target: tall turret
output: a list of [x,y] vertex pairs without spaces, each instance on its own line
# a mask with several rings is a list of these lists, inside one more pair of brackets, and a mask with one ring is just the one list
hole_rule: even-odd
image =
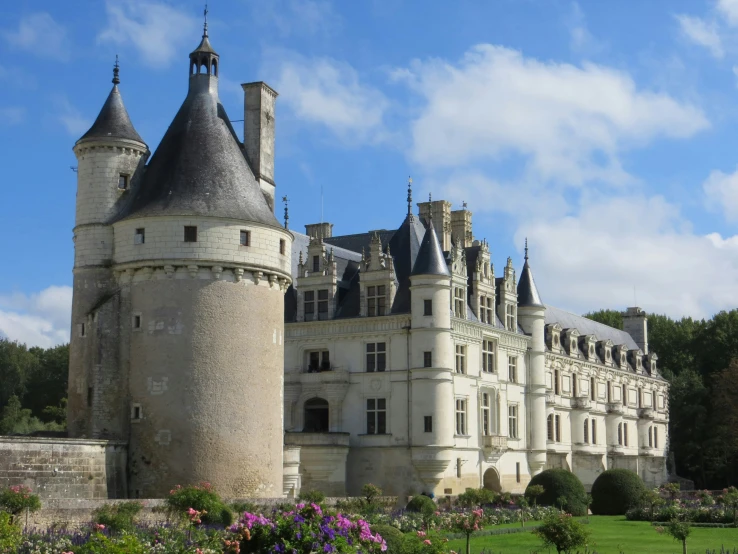
[[536,474],[543,470],[546,463],[547,436],[546,431],[545,350],[545,307],[542,302],[535,283],[528,259],[528,246],[526,238],[525,251],[525,261],[517,289],[518,311],[518,322],[526,334],[530,335],[532,340],[528,351],[530,368],[529,403],[529,413],[530,447],[528,458],[531,474]]
[[[70,436],[93,438],[123,438],[125,427],[121,414],[119,387],[124,386],[117,370],[117,349],[113,346],[117,336],[112,328],[98,334],[95,308],[117,290],[111,266],[113,255],[113,230],[111,222],[139,175],[148,155],[148,148],[134,128],[124,105],[119,88],[120,81],[117,57],[113,75],[113,87],[94,124],[75,144],[74,152],[78,160],[76,210],[74,233],[75,256],[68,400],[68,425]],[[108,383],[104,391],[101,384]]]
[[453,419],[447,416],[454,412],[453,376],[454,366],[454,344],[451,338],[451,308],[450,303],[452,278],[434,227],[432,215],[429,213],[428,226],[411,273],[411,352],[410,431],[413,465],[428,489],[432,490],[439,486],[453,457],[454,433]]

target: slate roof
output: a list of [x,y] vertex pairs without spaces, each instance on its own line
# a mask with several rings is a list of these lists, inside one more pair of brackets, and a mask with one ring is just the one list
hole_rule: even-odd
[[606,325],[549,305],[545,305],[545,324],[552,324],[557,323],[564,329],[576,328],[583,335],[595,335],[598,340],[610,340],[616,345],[624,344],[630,349],[638,349],[639,347],[631,336],[625,331],[613,328]]
[[117,84],[115,83],[95,121],[91,127],[77,142],[79,142],[90,139],[111,138],[118,138],[132,140],[145,144],[143,140],[134,128],[124,104]]
[[519,306],[542,307],[543,303],[541,299],[534,280],[532,272],[527,259],[527,254],[526,258],[517,287],[518,303]]
[[436,234],[431,220],[425,234],[412,270],[412,275],[429,275],[450,276],[450,272]]
[[139,184],[134,188],[119,217],[170,215],[191,215],[220,217],[260,223],[272,226],[281,226],[270,209],[246,160],[243,148],[217,95],[217,78],[204,74],[190,75],[190,87],[186,98],[151,159]]

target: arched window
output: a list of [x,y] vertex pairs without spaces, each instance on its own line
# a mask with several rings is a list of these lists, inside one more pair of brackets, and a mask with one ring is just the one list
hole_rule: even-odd
[[554,441],[554,425],[553,414],[549,414],[547,418],[547,437],[549,441]]
[[586,444],[590,443],[589,442],[589,419],[585,419],[584,421],[583,432],[584,430],[583,438],[583,442]]
[[304,425],[303,432],[329,432],[329,405],[327,401],[321,398],[313,398],[306,401],[304,407]]
[[196,73],[195,70],[196,64],[192,62],[191,61],[190,68],[190,74],[193,75]]
[[212,65],[212,74],[213,76],[217,76],[217,60],[213,60]]

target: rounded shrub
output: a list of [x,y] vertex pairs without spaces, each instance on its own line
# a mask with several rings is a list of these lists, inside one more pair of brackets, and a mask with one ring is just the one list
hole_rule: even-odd
[[424,495],[415,495],[409,502],[406,507],[407,511],[429,515],[436,511],[436,504],[432,499]]
[[370,526],[372,533],[376,534],[378,533],[385,541],[387,545],[387,552],[393,553],[394,552],[401,552],[404,538],[404,534],[400,530],[393,526],[389,525],[378,524]]
[[591,509],[593,514],[600,515],[624,515],[630,509],[638,505],[646,488],[642,480],[635,472],[625,469],[611,469],[600,474],[593,484],[591,492],[592,500]]
[[526,491],[526,496],[531,496],[527,490],[533,486],[542,486],[544,491],[536,497],[537,505],[559,507],[574,516],[583,516],[587,514],[586,501],[586,494],[583,484],[573,473],[563,469],[548,469],[534,476],[531,480]]
[[[204,524],[230,526],[233,522],[233,514],[230,509],[221,499],[217,493],[209,483],[201,483],[197,485],[193,485],[186,487],[176,486],[166,499],[167,511],[172,515],[187,519],[189,509],[200,511],[199,522]],[[190,520],[197,523],[191,516]]]
[[305,491],[301,491],[298,497],[299,500],[303,502],[310,503],[320,504],[325,501],[326,495],[322,491],[316,490],[307,490]]

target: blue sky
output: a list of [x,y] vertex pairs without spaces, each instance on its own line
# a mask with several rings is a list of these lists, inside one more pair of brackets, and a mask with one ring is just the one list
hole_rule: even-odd
[[[636,302],[649,312],[705,317],[738,304],[738,0],[621,2],[536,0],[444,1],[211,0],[209,34],[221,58],[220,96],[232,120],[243,119],[240,83],[264,79],[278,91],[276,178],[279,195],[289,195],[291,228],[320,220],[322,187],[324,220],[333,222],[336,235],[399,226],[404,216],[406,177],[413,175],[415,200],[446,198],[457,208],[466,200],[473,215],[475,237],[488,239],[498,269],[510,255],[520,268],[524,236],[530,238],[532,266],[544,301],[578,313],[603,307],[621,309]],[[45,347],[68,339],[73,253],[72,235],[76,179],[72,146],[93,121],[109,92],[114,55],[120,55],[122,94],[134,124],[153,152],[187,92],[188,53],[199,43],[203,3],[165,0],[34,1],[8,3],[0,17],[0,144],[3,166],[0,224],[3,260],[0,273],[0,335]]]

